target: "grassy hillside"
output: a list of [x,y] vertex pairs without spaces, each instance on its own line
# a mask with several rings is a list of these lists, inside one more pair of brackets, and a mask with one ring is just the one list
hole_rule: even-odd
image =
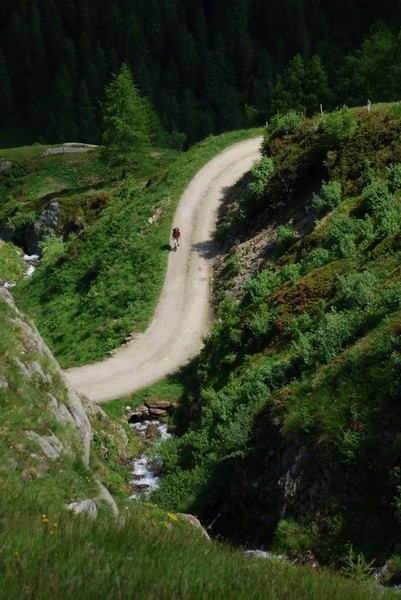
[[45,240],[42,264],[33,277],[20,283],[13,293],[20,306],[31,316],[63,366],[82,364],[102,358],[111,350],[121,344],[132,331],[142,331],[148,323],[160,294],[168,257],[171,222],[179,199],[186,186],[199,169],[221,150],[235,142],[259,133],[255,130],[234,132],[216,137],[211,136],[186,153],[156,150],[141,164],[121,174],[106,170],[95,154],[50,156],[45,158],[29,149],[7,152],[6,158],[16,161],[14,168],[0,180],[0,186],[9,186],[8,199],[0,208],[0,222],[13,226],[17,239],[53,200],[60,204],[60,238]]
[[[67,388],[58,366],[33,327],[15,307],[9,294],[0,292],[1,359],[0,367],[0,597],[12,600],[19,598],[42,599],[77,597],[81,599],[106,598],[224,598],[247,599],[268,597],[274,600],[313,598],[326,599],[374,600],[384,595],[371,586],[293,566],[289,562],[256,558],[207,539],[201,530],[191,525],[180,515],[160,509],[149,503],[129,500],[128,472],[123,463],[137,450],[135,437],[93,405],[85,406],[91,422],[91,430],[79,399]],[[90,512],[77,513],[70,504],[90,505]],[[85,445],[90,440],[89,461]],[[116,505],[106,491],[113,492]]]
[[226,240],[227,257],[215,268],[216,321],[202,353],[193,366],[192,383],[181,406],[179,427],[184,434],[164,445],[166,477],[153,499],[169,510],[192,510],[214,525],[214,531],[232,539],[282,551],[298,559],[311,554],[320,562],[334,564],[353,553],[378,566],[391,556],[399,565],[401,465],[400,363],[401,337],[401,112],[398,106],[384,105],[372,111],[343,109],[318,119],[307,120],[293,113],[275,119],[266,129],[261,162],[238,184],[222,213],[218,234]]

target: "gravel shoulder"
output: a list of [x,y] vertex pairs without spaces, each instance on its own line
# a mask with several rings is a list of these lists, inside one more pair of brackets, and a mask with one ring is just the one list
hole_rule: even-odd
[[217,250],[213,241],[218,208],[228,187],[232,187],[260,156],[261,136],[237,143],[223,151],[203,167],[189,184],[179,202],[172,225],[178,225],[182,233],[181,247],[175,252],[170,253],[164,286],[152,321],[147,330],[116,350],[110,357],[100,362],[63,371],[69,383],[78,393],[83,394],[96,403],[123,397],[156,381],[175,371],[185,364],[199,352],[210,322],[210,301],[211,265]]

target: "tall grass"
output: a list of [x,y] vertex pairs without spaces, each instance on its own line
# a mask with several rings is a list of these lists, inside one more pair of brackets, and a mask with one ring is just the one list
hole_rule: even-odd
[[1,596],[10,600],[21,598],[60,599],[76,597],[83,600],[97,598],[174,599],[241,599],[245,600],[267,598],[274,600],[371,600],[397,597],[396,593],[379,591],[369,584],[358,584],[323,571],[319,573],[308,567],[296,567],[285,561],[260,559],[207,540],[197,531],[174,514],[161,511],[152,506],[136,502],[129,506],[119,521],[107,521],[104,515],[94,522],[88,518],[51,508],[29,489],[14,484],[2,486],[0,493],[0,514],[3,524],[0,542],[0,584]]

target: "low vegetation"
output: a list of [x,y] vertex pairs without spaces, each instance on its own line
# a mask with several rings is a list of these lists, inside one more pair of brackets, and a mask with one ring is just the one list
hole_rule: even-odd
[[[398,477],[400,428],[399,393],[400,378],[401,258],[400,114],[386,104],[371,111],[344,109],[319,119],[301,119],[289,129],[278,120],[265,131],[262,161],[234,190],[219,227],[219,235],[226,238],[227,258],[216,268],[216,319],[203,351],[193,365],[192,381],[182,397],[184,435],[168,440],[161,450],[166,475],[152,499],[166,509],[195,511],[220,534],[238,542],[273,548],[297,558],[311,554],[321,562],[335,565],[352,551],[355,564],[358,556],[377,567],[394,554],[401,538]],[[273,160],[274,170],[264,168]]]
[[[217,137],[211,136],[186,153],[156,151],[146,156],[132,171],[125,171],[122,179],[120,170],[107,169],[91,154],[79,158],[68,155],[30,158],[27,154],[25,170],[14,178],[8,201],[0,210],[0,219],[13,224],[18,238],[48,204],[56,199],[60,206],[60,239],[46,239],[43,244],[43,261],[33,277],[20,283],[14,291],[15,298],[24,311],[34,318],[41,332],[63,367],[84,364],[104,357],[134,331],[143,331],[152,315],[160,292],[167,264],[172,219],[178,200],[189,181],[208,160],[227,146],[260,131],[233,132]],[[77,173],[75,180],[64,181],[62,173],[73,171],[75,164]],[[27,189],[37,191],[38,196],[32,192],[27,196]],[[13,176],[10,172],[3,185]],[[53,174],[49,182],[50,165]],[[43,186],[48,187],[43,197]],[[50,194],[49,185],[55,186]],[[18,161],[14,168],[20,169]],[[10,160],[14,157],[9,150]]]
[[[202,531],[189,524],[181,515],[161,509],[151,503],[130,500],[127,458],[137,451],[135,439],[127,428],[123,434],[120,424],[95,407],[86,406],[93,427],[89,465],[84,461],[82,443],[76,427],[65,421],[69,398],[58,367],[31,326],[2,293],[0,300],[1,353],[0,378],[0,527],[0,596],[10,598],[95,598],[101,593],[102,597],[169,598],[255,598],[266,597],[279,600],[310,598],[363,600],[381,598],[383,594],[364,581],[356,582],[332,574],[294,566],[287,561],[246,556],[242,550],[208,540]],[[72,502],[80,502],[94,499],[98,515],[78,514],[66,508]],[[180,387],[175,381],[147,390],[147,394],[176,394]],[[107,486],[117,503],[118,515],[100,493],[99,482]],[[41,447],[45,440],[51,440],[52,452]]]
[[[377,587],[372,572],[388,561],[384,582],[391,584],[400,571],[401,507],[400,441],[401,259],[401,116],[396,107],[380,106],[371,111],[342,109],[321,119],[307,119],[301,115],[280,116],[266,127],[262,161],[234,187],[221,216],[217,235],[225,245],[226,257],[216,264],[215,320],[199,358],[167,381],[89,413],[93,431],[89,466],[71,452],[42,469],[37,446],[24,432],[33,429],[43,435],[53,432],[77,453],[77,442],[69,429],[53,421],[48,394],[65,394],[62,382],[49,365],[42,364],[36,379],[25,380],[22,364],[39,362],[20,332],[9,326],[10,305],[0,304],[1,352],[6,358],[0,372],[1,418],[0,520],[2,524],[0,585],[11,597],[94,597],[101,589],[105,597],[268,598],[368,599],[397,597],[397,592]],[[42,264],[33,277],[14,288],[17,302],[30,314],[64,366],[102,357],[136,327],[143,330],[151,315],[164,277],[171,220],[178,197],[197,170],[220,149],[256,131],[211,138],[169,163],[173,157],[152,158],[150,172],[104,174],[99,190],[74,184],[28,201],[12,197],[2,218],[12,219],[16,230],[54,198],[62,205],[63,240],[44,240]],[[180,401],[170,423],[176,435],[159,447],[164,470],[163,482],[147,503],[129,500],[127,459],[141,448],[125,422],[126,406],[137,406],[150,396]],[[117,520],[107,501],[99,503],[97,520],[65,511],[66,502],[96,496],[99,480],[112,492],[121,513]],[[208,532],[234,544],[210,542],[178,516],[183,511],[199,515]],[[269,560],[243,554],[246,547],[272,550],[286,556]],[[68,228],[82,202],[79,225]],[[25,175],[21,171],[14,184],[23,187]],[[292,563],[319,564],[317,569]],[[15,252],[9,245],[0,251]]]

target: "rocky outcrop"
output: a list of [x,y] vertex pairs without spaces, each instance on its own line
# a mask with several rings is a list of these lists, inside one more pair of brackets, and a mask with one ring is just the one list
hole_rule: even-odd
[[144,404],[137,407],[133,410],[129,407],[127,407],[127,420],[131,423],[137,423],[146,420],[158,419],[168,415],[175,409],[175,404],[169,401],[153,399],[147,399]]
[[13,164],[11,161],[4,159],[0,159],[0,172],[3,172],[9,170],[11,167],[12,169]]
[[[60,367],[34,325],[28,322],[16,306],[10,293],[6,289],[0,288],[0,297],[7,303],[11,310],[13,324],[17,327],[23,340],[23,350],[20,355],[15,357],[14,362],[23,377],[30,380],[31,384],[46,390],[50,409],[57,421],[62,425],[68,425],[72,426],[80,442],[82,460],[85,465],[89,465],[89,458],[91,435],[91,426],[81,400],[76,393],[68,384]],[[53,459],[60,455],[62,448],[57,442],[55,436],[43,436],[34,431],[28,431],[27,436],[37,442],[46,456]],[[59,393],[54,392],[59,389]]]
[[32,227],[28,228],[23,237],[23,245],[27,253],[33,255],[33,254],[40,255],[39,242],[44,240],[47,236],[55,236],[59,235],[58,227],[59,223],[59,219],[60,207],[58,202],[55,201],[50,203],[47,209],[43,211],[35,222]]
[[67,505],[67,509],[76,514],[86,515],[92,519],[96,519],[97,515],[97,508],[95,502],[91,499],[87,499],[79,501],[73,502]]
[[205,528],[203,527],[198,518],[191,514],[185,513],[177,513],[177,516],[181,518],[191,525],[192,526],[199,530],[199,531],[206,539],[210,540],[210,537],[207,532]]

